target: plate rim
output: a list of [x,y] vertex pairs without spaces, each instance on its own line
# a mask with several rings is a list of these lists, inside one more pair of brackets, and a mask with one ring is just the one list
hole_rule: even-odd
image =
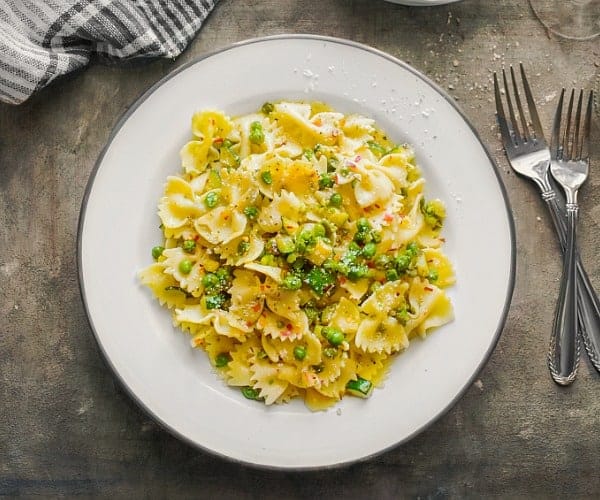
[[[282,34],[255,37],[231,43],[193,58],[170,71],[146,89],[123,111],[110,132],[90,172],[82,200],[77,227],[77,259],[79,291],[88,324],[104,361],[108,366],[121,387],[143,412],[171,435],[190,446],[229,462],[272,471],[303,471],[336,469],[354,464],[366,462],[404,444],[423,432],[449,412],[465,394],[487,364],[497,345],[506,323],[514,292],[516,277],[516,234],[514,218],[506,187],[500,175],[500,170],[489,149],[467,116],[446,91],[421,72],[407,63],[388,53],[366,44],[338,37],[305,33],[284,33]],[[503,199],[510,239],[510,265],[509,276],[503,308],[491,343],[478,366],[457,394],[433,417],[403,438],[377,451],[357,458],[324,465],[291,466],[262,464],[234,457],[208,447],[184,435],[172,426],[160,418],[143,402],[129,386],[114,365],[103,345],[91,317],[84,287],[82,255],[82,237],[88,203],[97,174],[106,154],[115,138],[129,118],[156,90],[181,72],[202,61],[227,51],[240,47],[268,41],[304,39],[314,41],[320,41],[349,46],[384,58],[401,67],[427,84],[449,103],[468,128],[482,148],[490,163]]]

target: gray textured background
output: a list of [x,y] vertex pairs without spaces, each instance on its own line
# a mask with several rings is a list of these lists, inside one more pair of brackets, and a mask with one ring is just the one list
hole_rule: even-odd
[[[549,219],[534,186],[515,176],[508,168],[497,136],[491,90],[491,73],[505,65],[525,62],[544,123],[549,126],[560,86],[591,86],[600,61],[600,42],[568,42],[549,38],[529,10],[526,0],[473,0],[432,8],[409,8],[373,0],[222,0],[188,50],[175,61],[157,61],[133,67],[93,65],[83,72],[60,80],[19,107],[0,106],[0,486],[0,495],[148,497],[296,498],[339,497],[356,498],[537,497],[597,497],[600,493],[600,379],[584,360],[576,383],[568,388],[558,388],[549,378],[545,357],[561,266]],[[367,462],[338,470],[303,473],[279,473],[233,464],[187,446],[156,426],[121,389],[102,358],[90,331],[79,294],[76,257],[77,222],[84,190],[96,159],[119,117],[148,86],[182,63],[227,44],[252,37],[279,33],[312,33],[342,37],[372,45],[412,64],[446,89],[459,102],[499,164],[515,215],[518,249],[516,287],[506,326],[496,350],[477,381],[451,411],[412,441]],[[600,152],[595,142],[591,176],[581,192],[580,244],[584,261],[593,282],[600,288],[599,236],[600,212]],[[600,133],[596,116],[596,141]]]

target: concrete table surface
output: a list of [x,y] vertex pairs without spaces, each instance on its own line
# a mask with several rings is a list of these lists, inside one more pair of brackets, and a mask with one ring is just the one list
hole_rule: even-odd
[[[523,0],[471,0],[430,8],[405,7],[375,0],[221,0],[187,51],[175,61],[161,60],[142,65],[109,66],[94,64],[84,71],[60,80],[19,107],[0,106],[0,496],[59,496],[252,498],[441,498],[452,497],[591,498],[600,495],[600,379],[587,360],[582,360],[578,380],[569,388],[560,388],[551,381],[545,361],[561,267],[559,253],[549,218],[534,186],[511,172],[500,145],[493,108],[492,71],[521,61],[526,65],[544,124],[549,128],[561,86],[592,87],[600,62],[600,41],[575,42],[550,38]],[[413,65],[448,91],[468,116],[497,161],[512,204],[517,234],[517,277],[511,308],[499,344],[475,383],[448,413],[411,441],[366,462],[335,470],[283,473],[234,464],[184,444],[153,423],[122,390],[101,355],[90,330],[79,293],[76,254],[77,223],[85,187],[96,160],[118,118],[144,90],[174,68],[202,54],[243,39],[279,33],[312,33],[347,38],[379,48]],[[600,163],[598,114],[594,116],[596,137],[590,178],[581,190],[580,244],[582,256],[594,285],[600,290]]]

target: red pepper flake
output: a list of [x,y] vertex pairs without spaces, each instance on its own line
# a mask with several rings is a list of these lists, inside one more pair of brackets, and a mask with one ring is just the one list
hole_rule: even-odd
[[254,312],[258,312],[260,309],[260,305],[259,303],[255,303],[252,307],[252,308]]
[[345,284],[347,280],[344,276],[339,276],[339,281],[341,284]]
[[385,213],[384,217],[383,217],[386,222],[391,222],[393,219],[393,215],[389,213]]
[[335,184],[339,184],[339,181],[338,174],[335,174],[334,176],[334,180]]
[[218,137],[213,140],[214,145],[215,144],[220,144],[224,142],[224,139],[222,137]]
[[426,286],[425,285],[424,290],[431,292],[434,290],[434,289],[428,286]]
[[287,329],[291,331],[293,328],[293,327],[289,322],[286,326]]
[[376,204],[373,205],[378,209],[382,207],[380,205],[376,203]]
[[223,219],[226,220],[228,220],[229,219],[229,215],[224,215]]
[[248,327],[252,326],[253,323],[250,321],[246,321],[246,326]]
[[362,159],[361,155],[357,155],[354,160],[356,163],[360,162],[361,158]]

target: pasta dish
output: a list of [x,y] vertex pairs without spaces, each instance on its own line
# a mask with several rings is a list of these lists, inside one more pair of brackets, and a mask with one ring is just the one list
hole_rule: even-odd
[[168,177],[158,209],[164,239],[152,249],[153,263],[140,272],[141,283],[149,287],[160,303],[171,311],[174,324],[190,334],[192,345],[205,351],[216,372],[230,385],[239,387],[245,397],[273,405],[299,397],[313,410],[328,408],[346,395],[368,397],[383,381],[392,361],[416,337],[425,337],[430,330],[453,320],[453,310],[445,289],[455,281],[452,265],[442,250],[444,239],[441,234],[446,214],[443,202],[425,197],[425,183],[409,145],[395,145],[372,119],[356,114],[344,115],[321,103],[281,102],[264,104],[258,112],[233,118],[212,109],[192,115],[192,139],[181,149],[181,173]]

